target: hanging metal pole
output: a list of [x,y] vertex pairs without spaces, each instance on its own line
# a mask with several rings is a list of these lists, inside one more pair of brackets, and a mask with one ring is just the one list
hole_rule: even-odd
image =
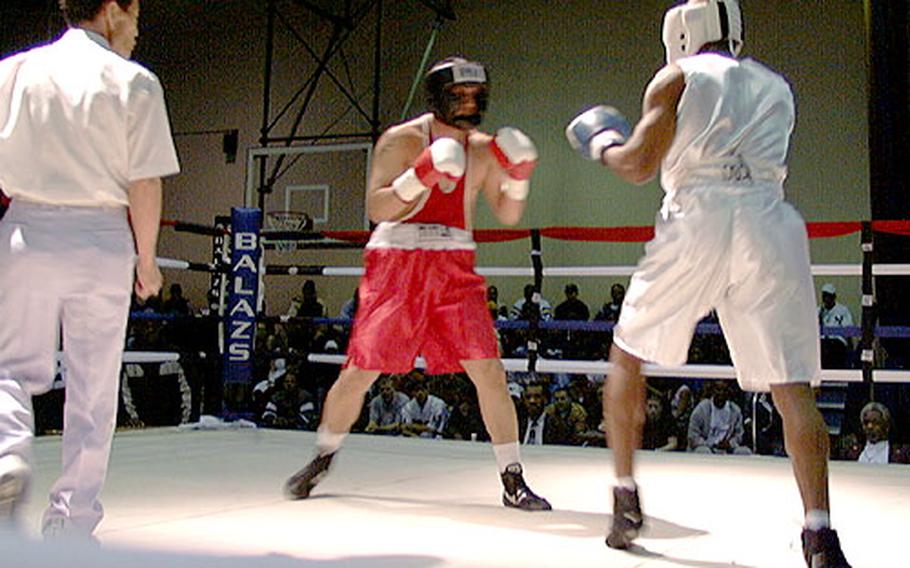
[[373,93],[371,127],[371,137],[374,144],[378,139],[381,132],[380,109],[381,69],[382,65],[381,50],[381,35],[383,12],[382,0],[377,0],[376,5],[376,22],[375,29],[374,62]]
[[[268,4],[265,67],[262,106],[262,119],[259,143],[261,147],[267,146],[270,132],[269,121],[271,96],[271,87],[273,67],[274,47],[275,19],[277,10],[276,0],[269,0]],[[271,192],[271,188],[266,185],[267,156],[263,155],[257,158],[257,163],[259,172],[258,197],[258,208],[263,212],[266,194]]]
[[409,116],[411,106],[417,90],[422,82],[423,74],[427,66],[430,55],[438,34],[443,24],[443,20],[442,16],[438,16],[434,22],[432,31],[418,69],[411,86],[407,100],[401,114],[400,120],[403,121]]

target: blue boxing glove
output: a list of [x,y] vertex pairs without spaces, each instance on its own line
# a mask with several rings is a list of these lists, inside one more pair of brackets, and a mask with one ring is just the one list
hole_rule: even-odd
[[566,137],[570,145],[585,158],[601,162],[603,152],[610,147],[624,144],[631,133],[631,128],[626,118],[615,108],[603,105],[598,105],[582,113],[573,119],[566,128]]

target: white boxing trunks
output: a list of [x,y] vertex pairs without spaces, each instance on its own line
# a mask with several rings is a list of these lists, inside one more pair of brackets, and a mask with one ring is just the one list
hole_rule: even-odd
[[654,239],[647,244],[645,254],[632,277],[613,339],[619,348],[643,360],[669,366],[684,364],[696,323],[712,309],[716,308],[742,389],[767,392],[772,384],[799,382],[817,384],[820,378],[819,344],[814,295],[805,224],[798,212],[781,198],[782,192],[756,187],[709,186],[683,189],[667,195],[656,223]]

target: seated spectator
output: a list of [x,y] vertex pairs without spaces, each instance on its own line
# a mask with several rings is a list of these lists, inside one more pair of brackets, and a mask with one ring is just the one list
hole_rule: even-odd
[[611,299],[609,303],[604,303],[600,309],[595,315],[593,319],[597,321],[617,322],[618,320],[625,294],[625,288],[623,284],[615,283],[611,287],[610,293]]
[[[585,398],[587,403],[583,405],[585,409],[587,416],[586,430],[579,437],[583,446],[600,447],[606,447],[605,427],[603,413],[603,393],[605,382],[605,377],[598,375],[590,375],[584,377],[586,381],[593,386],[593,395]],[[573,392],[570,384],[570,394]]]
[[477,401],[469,397],[463,397],[454,406],[444,429],[444,437],[449,439],[489,441],[489,437],[481,417]]
[[379,394],[372,399],[369,404],[369,420],[364,432],[378,434],[397,435],[401,434],[401,424],[403,420],[403,409],[409,400],[407,395],[396,390],[394,375],[384,375],[378,381]]
[[670,431],[666,447],[660,449],[667,451],[686,451],[688,443],[688,430],[690,418],[693,410],[692,399],[692,392],[690,387],[683,383],[675,392],[670,404],[670,419],[672,422],[672,430]]
[[[852,315],[847,307],[837,302],[836,288],[833,284],[827,283],[822,286],[821,293],[822,302],[818,309],[819,325],[824,328],[847,327],[854,325]],[[850,339],[841,335],[828,334],[822,333],[821,338],[821,345],[822,367],[827,368],[848,368],[849,355],[852,345]]]
[[673,424],[666,409],[663,398],[659,393],[649,392],[646,402],[645,415],[645,422],[641,445],[642,449],[646,449],[664,451],[676,449],[676,439],[670,440],[673,430]]
[[511,399],[515,408],[516,414],[518,417],[523,408],[523,401],[522,401],[525,388],[523,385],[518,383],[509,381],[507,384],[507,388]]
[[552,426],[548,422],[548,417],[544,410],[548,402],[545,386],[540,383],[525,384],[518,415],[519,439],[521,443],[531,445],[539,445],[553,443],[551,430]]
[[487,289],[487,303],[491,316],[494,321],[504,319],[508,319],[508,309],[504,306],[500,305],[498,299],[498,288],[491,284]]
[[582,445],[582,435],[587,429],[587,414],[582,406],[570,399],[568,389],[564,387],[557,387],[554,391],[552,396],[553,402],[546,407],[547,420],[551,423],[552,443],[567,445]]
[[[593,317],[593,321],[614,324],[618,322],[621,309],[625,294],[625,288],[623,284],[615,283],[610,287],[610,301],[603,304]],[[612,329],[608,330],[600,331],[590,334],[591,339],[591,343],[588,347],[590,354],[590,358],[597,360],[609,360],[609,353],[613,340],[613,334]]]
[[254,412],[260,415],[265,406],[259,407],[255,406],[258,400],[262,406],[270,399],[272,392],[277,386],[279,380],[286,372],[286,358],[277,354],[263,351],[258,353],[254,356],[253,367],[253,376],[256,381],[252,391],[254,406]]
[[578,320],[587,321],[590,317],[590,312],[588,307],[584,302],[579,299],[579,290],[577,284],[570,283],[565,286],[564,291],[566,299],[555,308],[554,315],[554,319],[559,320]]
[[434,395],[430,394],[426,378],[421,372],[414,370],[409,375],[409,391],[412,397],[405,405],[402,412],[402,419],[401,430],[403,435],[411,437],[436,438],[441,437],[448,417],[448,408],[446,402]]
[[539,319],[545,321],[552,319],[552,308],[550,303],[539,294],[535,305],[534,300],[535,292],[533,284],[527,284],[524,288],[522,297],[514,303],[509,313],[509,319],[514,320],[529,320],[534,316],[539,316]]
[[886,406],[877,402],[870,402],[863,407],[860,416],[863,435],[865,439],[865,445],[857,443],[852,444],[846,449],[844,458],[853,461],[863,463],[884,464],[891,463],[910,464],[910,446],[894,444],[890,441],[891,419],[891,414]]
[[301,290],[301,296],[293,298],[287,311],[287,315],[292,317],[296,316],[303,317],[325,317],[327,312],[324,304],[317,296],[316,283],[312,280],[308,279],[303,284]]
[[746,444],[754,448],[755,453],[762,455],[773,455],[786,458],[786,450],[784,446],[782,418],[774,405],[771,393],[763,393],[752,394],[751,404],[746,405],[744,423]]
[[[288,347],[297,351],[306,353],[313,352],[316,346],[324,340],[329,331],[327,326],[322,324],[316,325],[310,322],[293,321],[287,324],[287,339]],[[317,296],[315,281],[307,279],[301,287],[301,296],[293,298],[285,314],[290,317],[298,317],[321,318],[326,317],[327,313],[325,306]]]
[[574,374],[570,376],[570,381],[567,386],[569,396],[572,401],[581,405],[584,409],[588,418],[588,425],[591,426],[594,420],[599,421],[592,426],[598,426],[602,409],[602,400],[599,399],[598,394],[597,383],[593,382],[589,376],[581,374]]
[[[554,320],[587,321],[590,317],[589,307],[579,299],[579,290],[577,285],[569,282],[564,289],[566,299],[555,308],[554,315]],[[581,358],[587,353],[590,336],[585,331],[569,330],[553,330],[552,334],[556,339],[555,343],[561,351],[564,358],[572,359]]]
[[192,308],[188,300],[184,297],[181,285],[176,282],[169,287],[169,295],[168,299],[164,301],[161,308],[163,313],[168,314],[184,315],[187,316],[193,313]]
[[722,453],[751,454],[750,450],[742,444],[744,431],[742,413],[738,405],[731,401],[731,386],[727,381],[719,380],[712,383],[710,396],[702,400],[693,411],[688,426],[688,442],[690,451],[701,453]]
[[264,426],[286,429],[301,429],[314,430],[318,420],[312,395],[300,387],[296,372],[288,371],[277,383],[277,387],[266,405],[261,421]]

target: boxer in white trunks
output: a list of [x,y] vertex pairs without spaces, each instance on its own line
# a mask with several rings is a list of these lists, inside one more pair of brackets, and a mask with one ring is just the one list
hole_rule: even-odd
[[569,143],[585,157],[600,162],[627,181],[642,184],[660,173],[665,195],[656,223],[655,234],[631,279],[616,330],[610,358],[612,365],[604,395],[607,438],[615,457],[614,517],[607,545],[627,549],[643,524],[637,488],[633,478],[633,453],[640,443],[644,418],[645,385],[640,371],[643,360],[671,366],[684,363],[696,323],[713,308],[717,311],[742,388],[770,391],[783,418],[785,440],[807,517],[802,539],[805,559],[810,568],[848,568],[835,532],[829,528],[827,460],[829,436],[810,387],[820,379],[819,340],[806,232],[803,219],[784,199],[786,160],[795,115],[792,91],[783,77],[753,60],[737,58],[742,42],[742,19],[736,0],[692,0],[667,11],[662,32],[668,63],[653,77],[644,94],[642,117],[633,130],[617,109],[599,105],[578,116],[565,129]]

